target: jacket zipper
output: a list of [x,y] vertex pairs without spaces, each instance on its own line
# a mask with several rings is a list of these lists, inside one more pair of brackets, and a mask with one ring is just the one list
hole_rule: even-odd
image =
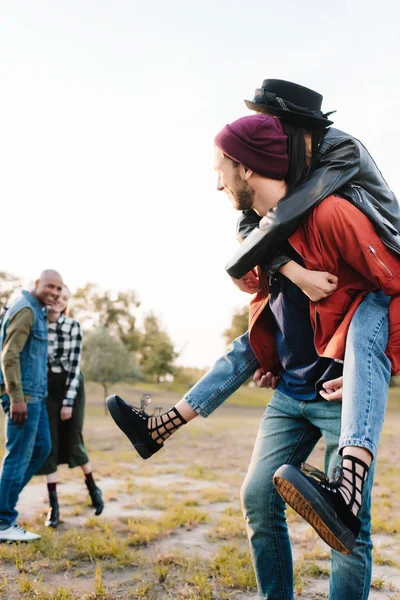
[[351,188],[355,191],[357,196],[358,196],[360,203],[363,203],[363,199],[362,198],[360,190],[359,192],[360,186],[352,185],[351,184]]
[[376,251],[372,245],[370,245],[369,244],[368,249],[377,261],[385,270],[389,275],[391,277],[393,277],[393,275],[389,268],[386,265],[378,256]]

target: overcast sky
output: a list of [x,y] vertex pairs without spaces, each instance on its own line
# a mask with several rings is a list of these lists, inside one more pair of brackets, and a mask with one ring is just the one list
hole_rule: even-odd
[[155,310],[181,353],[180,363],[195,366],[210,365],[223,350],[222,331],[229,325],[234,308],[243,305],[248,299],[234,288],[223,267],[236,248],[235,231],[237,216],[226,196],[215,191],[216,180],[212,167],[214,134],[226,123],[248,113],[243,103],[266,78],[288,79],[320,91],[324,96],[324,111],[337,109],[334,125],[360,138],[371,152],[391,187],[400,196],[399,153],[399,83],[400,33],[395,2],[364,0],[317,2],[242,0],[140,0],[48,0],[0,0],[0,128],[1,268],[31,281],[44,268],[58,268],[72,290],[90,280],[108,289],[135,289],[145,311]]

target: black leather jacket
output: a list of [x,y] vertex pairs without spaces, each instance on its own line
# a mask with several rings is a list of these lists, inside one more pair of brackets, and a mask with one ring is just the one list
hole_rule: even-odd
[[333,193],[338,193],[352,203],[370,219],[382,240],[389,248],[400,255],[400,207],[398,202],[369,153],[360,141],[343,132],[329,127],[321,144],[319,157],[314,170],[292,194],[282,201],[262,219],[253,211],[244,211],[238,222],[238,237],[245,240],[226,266],[228,274],[239,279],[258,264],[262,266],[271,274],[290,259],[280,252],[279,245],[292,235],[300,223],[320,201]]

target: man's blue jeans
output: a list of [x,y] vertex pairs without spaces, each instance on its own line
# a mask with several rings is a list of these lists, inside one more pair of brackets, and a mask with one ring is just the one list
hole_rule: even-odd
[[51,440],[45,399],[31,397],[27,405],[27,419],[24,424],[16,424],[9,418],[10,406],[9,396],[4,395],[1,399],[3,409],[6,415],[5,420],[5,444],[6,452],[3,459],[2,470],[0,476],[0,530],[11,526],[16,522],[18,515],[16,508],[19,495],[22,490],[43,465],[51,450]]
[[[380,292],[368,294],[358,309],[351,323],[347,339],[343,391],[343,426],[341,422],[342,403],[323,401],[302,402],[276,392],[266,410],[257,439],[250,467],[242,492],[244,512],[247,520],[251,547],[260,597],[272,600],[293,600],[293,577],[290,546],[284,514],[284,504],[271,482],[276,469],[287,462],[298,466],[306,459],[321,436],[326,440],[326,472],[339,461],[338,450],[348,445],[353,445],[368,448],[375,457],[383,423],[390,377],[390,363],[385,354],[388,337],[388,313],[389,299]],[[232,350],[219,360],[211,370],[186,394],[185,399],[194,410],[206,418],[251,376],[259,365],[250,346],[247,333],[234,341]],[[374,461],[365,488],[360,516],[362,524],[359,540],[352,554],[348,557],[332,551],[332,563],[329,600],[364,600],[368,599],[371,576],[370,493],[373,482]]]
[[[271,600],[293,600],[293,573],[291,549],[285,515],[285,504],[272,483],[273,473],[283,464],[292,464],[299,467],[308,457],[322,435],[326,443],[325,458],[326,473],[339,464],[338,445],[341,422],[341,403],[323,401],[298,401],[277,391],[268,405],[261,423],[249,469],[242,490],[242,505],[246,520],[251,552],[256,575],[259,597]],[[361,532],[352,555],[343,555],[335,551],[331,551],[332,563],[329,600],[368,600],[372,561],[371,557],[372,545],[370,537],[370,497],[373,475],[370,470],[363,496],[363,505],[359,516],[362,523]]]

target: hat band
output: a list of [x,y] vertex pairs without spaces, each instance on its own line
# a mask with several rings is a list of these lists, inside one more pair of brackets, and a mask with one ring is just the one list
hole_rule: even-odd
[[319,118],[326,118],[324,114],[320,110],[316,110],[305,107],[299,106],[281,98],[272,92],[268,92],[263,88],[256,91],[260,92],[255,96],[255,104],[263,104],[268,106],[282,109],[286,111],[289,111],[301,113],[305,115],[313,116]]

